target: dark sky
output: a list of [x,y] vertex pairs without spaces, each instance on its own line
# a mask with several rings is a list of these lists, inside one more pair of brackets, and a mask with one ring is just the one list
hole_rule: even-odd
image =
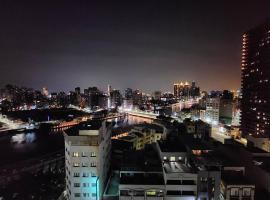
[[204,90],[217,89],[238,89],[240,84],[240,62],[241,36],[243,32],[260,23],[270,16],[270,0],[215,0],[141,1],[111,1],[96,3],[92,0],[88,3],[77,1],[66,1],[66,3],[53,3],[54,1],[46,1],[52,3],[30,3],[30,1],[12,1],[8,3],[0,2],[0,86],[9,83],[33,87],[39,89],[43,86],[47,86],[50,91],[70,90],[77,86],[84,88],[90,86],[97,86],[104,90],[107,84],[111,84],[114,88],[123,89],[127,87],[139,88],[145,91],[160,90],[172,90],[172,82],[180,80],[195,80]]

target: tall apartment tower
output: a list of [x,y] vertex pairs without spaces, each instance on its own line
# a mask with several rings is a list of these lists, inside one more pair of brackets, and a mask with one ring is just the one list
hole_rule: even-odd
[[106,181],[109,170],[110,165],[111,137],[111,124],[104,121],[96,120],[80,124],[78,127],[71,128],[64,133],[65,139],[65,154],[66,176],[66,191],[68,200],[97,200],[102,199],[102,195],[104,191]]
[[254,28],[243,34],[242,43],[242,60],[241,64],[242,74],[242,91],[241,114],[241,126],[242,134],[248,136],[252,138],[270,138],[270,19],[263,24],[259,26]]
[[206,108],[204,118],[202,120],[213,125],[217,125],[219,122],[219,115],[220,99],[218,98],[207,98],[206,101]]

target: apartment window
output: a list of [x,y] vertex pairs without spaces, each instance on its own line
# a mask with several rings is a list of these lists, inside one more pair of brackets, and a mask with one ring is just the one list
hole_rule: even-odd
[[91,167],[96,167],[96,162],[91,162]]
[[73,165],[75,167],[79,167],[80,165],[80,163],[76,162],[74,162]]
[[89,193],[83,193],[83,197],[89,197]]
[[74,193],[74,197],[80,197],[80,193]]
[[91,177],[96,177],[96,175],[93,171],[91,174]]
[[79,152],[73,152],[73,157],[79,157]]
[[243,188],[243,196],[251,196],[251,188]]
[[80,187],[80,183],[74,183],[74,187]]
[[231,188],[231,193],[230,191],[231,195],[232,196],[239,196],[239,189],[237,188]]
[[87,157],[87,153],[86,152],[82,152],[82,157]]
[[83,162],[82,165],[82,167],[87,167],[88,165],[88,163],[87,162]]
[[83,183],[83,187],[89,187],[89,183]]
[[92,183],[91,185],[92,187],[96,187],[96,183]]
[[83,172],[83,177],[88,177],[89,175],[89,173]]
[[175,162],[176,158],[175,160],[175,157],[170,157],[170,161],[173,162]]
[[74,172],[74,177],[80,177],[80,173],[76,172]]
[[96,157],[96,152],[91,152],[90,156],[92,157]]

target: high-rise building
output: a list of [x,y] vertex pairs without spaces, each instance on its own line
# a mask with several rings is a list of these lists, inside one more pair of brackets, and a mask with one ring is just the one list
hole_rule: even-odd
[[48,97],[49,93],[48,88],[47,87],[43,87],[42,90],[42,94],[46,97]]
[[80,87],[76,87],[75,90],[75,92],[78,96],[81,92]]
[[162,92],[160,91],[154,91],[153,95],[153,99],[156,100],[160,100],[161,98]]
[[218,98],[207,98],[206,101],[206,108],[204,113],[202,113],[201,117],[201,121],[202,120],[206,122],[211,124],[216,125],[219,123],[219,113],[220,99]]
[[110,106],[115,108],[119,106],[121,106],[122,102],[122,96],[119,90],[112,90],[110,94]]
[[242,91],[241,114],[241,126],[242,134],[251,136],[253,138],[270,138],[270,69],[270,20],[261,25],[250,30],[243,34],[242,43],[242,60],[241,64],[242,74]]
[[186,82],[185,83],[181,82],[179,83],[174,83],[174,94],[175,98],[178,98],[187,100],[191,98],[195,98],[200,96],[200,88],[196,86],[195,82],[192,82],[191,86],[190,83]]
[[143,101],[143,96],[142,92],[138,89],[137,89],[133,91],[133,104],[136,105],[141,105],[141,104]]
[[129,99],[128,100],[133,98],[133,92],[131,88],[127,88],[125,91],[125,97],[124,95],[125,99]]
[[64,135],[65,137],[65,152],[66,178],[66,182],[67,200],[74,200],[78,199],[83,200],[97,200],[102,199],[102,195],[104,191],[110,164],[111,138],[111,124],[104,121],[96,120],[81,124],[77,127],[74,127],[66,131]]

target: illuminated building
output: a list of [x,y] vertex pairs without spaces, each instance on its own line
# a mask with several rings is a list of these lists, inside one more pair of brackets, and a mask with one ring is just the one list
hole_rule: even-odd
[[48,97],[49,93],[48,88],[47,87],[43,87],[42,90],[42,94],[46,97]]
[[141,104],[143,101],[143,95],[141,91],[137,89],[138,90],[134,90],[133,93],[133,104],[136,105],[141,105]]
[[270,52],[270,24],[269,20],[261,25],[257,27],[250,30],[243,35],[242,42],[242,60],[241,64],[242,74],[242,91],[241,114],[241,126],[242,134],[247,136],[250,141],[257,138],[268,138],[269,140],[270,134],[270,71],[270,60],[269,56]]
[[219,112],[220,121],[224,124],[226,124],[231,125],[233,116],[233,112],[235,101],[233,99],[233,93],[229,92],[228,90],[224,90],[222,95],[220,99],[220,103]]
[[119,107],[117,106],[121,106],[122,102],[122,96],[119,90],[112,90],[110,93],[110,106],[114,108]]
[[111,140],[111,125],[104,121],[100,121],[97,120],[83,123],[66,131],[64,135],[65,136],[66,180],[66,188],[68,200],[74,200],[78,199],[83,200],[95,200],[102,199],[102,196],[107,178],[110,162]]
[[187,100],[191,98],[195,98],[200,96],[200,88],[195,85],[195,82],[192,82],[191,86],[190,83],[186,82],[185,83],[181,82],[179,83],[174,83],[174,94],[175,98],[177,98]]
[[218,98],[207,98],[206,101],[206,108],[205,110],[201,110],[200,115],[201,120],[206,122],[210,124],[217,125],[219,122],[219,109],[220,99]]
[[132,130],[125,136],[118,139],[129,142],[131,142],[134,149],[139,150],[144,149],[145,147],[145,145],[154,143],[161,139],[165,132],[164,128],[158,125],[154,124],[141,124],[134,126]]

